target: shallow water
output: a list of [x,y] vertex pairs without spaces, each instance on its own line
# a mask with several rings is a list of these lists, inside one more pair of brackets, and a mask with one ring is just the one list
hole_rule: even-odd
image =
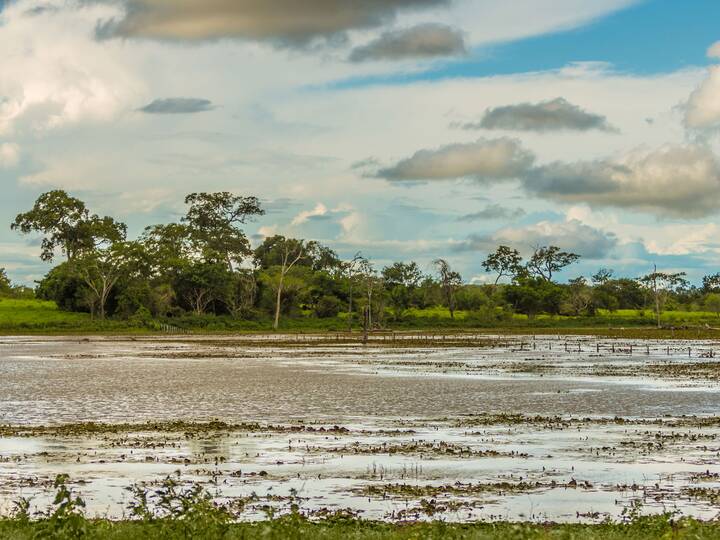
[[[633,500],[642,500],[649,511],[673,509],[707,518],[715,514],[712,504],[688,490],[693,487],[718,489],[719,427],[657,423],[627,425],[590,421],[560,425],[499,421],[473,423],[473,415],[492,413],[571,417],[622,417],[635,419],[720,414],[720,366],[716,371],[712,342],[615,342],[574,337],[532,340],[522,336],[479,347],[433,348],[392,348],[302,343],[291,348],[261,341],[188,338],[117,339],[9,338],[0,339],[0,425],[50,425],[90,421],[110,423],[176,419],[191,420],[257,421],[266,424],[320,423],[348,427],[348,432],[324,433],[232,430],[191,436],[180,433],[129,433],[86,436],[36,435],[0,438],[0,509],[19,496],[37,495],[36,504],[43,505],[47,483],[59,472],[68,472],[88,501],[93,512],[119,517],[129,496],[124,488],[137,481],[154,482],[179,469],[182,480],[209,483],[224,497],[245,497],[254,492],[262,499],[249,506],[248,517],[262,517],[259,507],[269,502],[283,510],[296,490],[302,509],[351,508],[365,517],[390,519],[443,517],[459,521],[478,518],[588,520],[620,516]],[[488,489],[413,495],[387,485],[451,486],[458,482],[489,485]],[[496,486],[523,481],[533,486],[508,491]],[[434,500],[434,507],[421,509],[421,499]]]

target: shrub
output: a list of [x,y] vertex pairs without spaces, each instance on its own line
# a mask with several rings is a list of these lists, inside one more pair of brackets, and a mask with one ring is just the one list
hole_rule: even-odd
[[341,307],[341,301],[335,296],[326,295],[319,299],[315,307],[315,315],[320,318],[330,318],[335,317],[339,314]]

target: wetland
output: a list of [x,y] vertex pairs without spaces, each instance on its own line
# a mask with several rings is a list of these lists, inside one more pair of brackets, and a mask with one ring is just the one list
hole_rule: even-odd
[[0,513],[9,514],[18,500],[26,497],[37,510],[50,503],[56,475],[67,475],[68,486],[83,495],[88,515],[119,519],[126,517],[134,488],[156,489],[170,478],[182,486],[201,486],[217,500],[241,505],[240,520],[255,521],[300,511],[312,519],[335,514],[391,522],[426,521],[471,522],[516,521],[578,523],[621,521],[640,507],[645,515],[669,512],[700,519],[716,518],[720,496],[720,366],[715,359],[720,346],[713,340],[638,340],[583,336],[479,336],[458,340],[436,336],[424,339],[376,339],[364,344],[329,335],[303,339],[292,336],[193,337],[4,337],[0,342]]

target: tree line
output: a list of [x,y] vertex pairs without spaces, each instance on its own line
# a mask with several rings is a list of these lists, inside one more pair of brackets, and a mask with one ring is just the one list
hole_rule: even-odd
[[[594,316],[599,310],[652,309],[659,325],[663,309],[706,309],[720,314],[720,273],[704,277],[702,288],[689,285],[684,273],[652,272],[636,278],[616,277],[611,269],[600,269],[588,279],[581,276],[562,284],[555,281],[558,273],[580,260],[579,255],[553,246],[537,246],[526,261],[515,247],[500,245],[481,264],[490,278],[486,284],[468,284],[446,259],[434,259],[431,272],[424,273],[416,262],[396,262],[379,269],[359,252],[349,260],[342,260],[336,252],[316,241],[273,235],[253,248],[244,229],[249,222],[265,213],[258,198],[223,192],[190,194],[185,198],[186,212],[178,222],[147,226],[137,239],[127,239],[127,226],[113,218],[92,213],[84,202],[59,189],[40,195],[31,209],[16,216],[10,227],[22,234],[41,235],[40,258],[51,263],[62,258],[35,287],[34,296],[56,302],[60,309],[89,312],[94,319],[119,318],[141,323],[157,319],[211,316],[266,321],[277,329],[284,317],[307,316],[326,318],[342,316],[348,329],[362,325],[366,330],[404,319],[411,309],[446,308],[451,319],[459,309],[486,319],[502,321],[517,313],[533,317],[541,313],[555,315]],[[0,296],[27,296],[33,293],[27,287],[12,286],[4,269],[0,269]]]

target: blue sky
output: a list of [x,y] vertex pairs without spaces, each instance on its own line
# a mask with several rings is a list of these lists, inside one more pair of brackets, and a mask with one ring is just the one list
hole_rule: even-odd
[[[45,190],[62,188],[86,200],[93,210],[126,221],[133,235],[149,224],[179,219],[185,193],[203,190],[226,190],[259,196],[271,211],[247,230],[255,241],[276,233],[319,239],[348,257],[359,251],[382,265],[397,260],[417,260],[425,269],[436,256],[447,257],[468,280],[486,280],[480,264],[490,249],[502,242],[527,253],[536,245],[550,243],[582,253],[583,260],[560,278],[588,275],[603,265],[634,277],[653,267],[687,270],[693,280],[720,270],[717,215],[720,192],[717,131],[720,126],[720,39],[720,4],[711,1],[545,0],[388,0],[359,11],[310,0],[301,6],[290,0],[267,0],[262,10],[251,0],[179,0],[171,4],[145,0],[83,2],[79,0],[0,0],[0,49],[4,53],[0,95],[0,217],[7,223]],[[48,269],[38,258],[37,238],[22,237],[0,227],[0,263],[17,282],[32,283]]]
[[607,62],[619,71],[640,74],[666,73],[692,66],[702,66],[708,64],[705,52],[709,44],[718,40],[717,22],[720,18],[720,3],[709,0],[689,0],[685,2],[674,2],[666,0],[644,0],[571,29],[559,29],[549,33],[506,42],[492,43],[475,48],[468,58],[447,62],[439,62],[426,70],[410,74],[388,74],[380,76],[349,78],[335,83],[339,88],[370,84],[394,84],[462,77],[482,77],[558,69],[575,62]]

